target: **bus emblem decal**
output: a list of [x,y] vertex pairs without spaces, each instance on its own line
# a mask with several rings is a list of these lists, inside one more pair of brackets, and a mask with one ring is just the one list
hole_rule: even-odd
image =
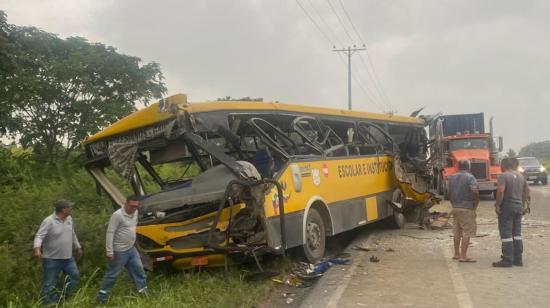
[[330,176],[329,175],[329,169],[327,164],[325,163],[324,162],[322,167],[323,175],[326,177]]
[[312,171],[313,184],[316,186],[319,186],[321,183],[320,170],[318,169],[314,169],[310,170]]

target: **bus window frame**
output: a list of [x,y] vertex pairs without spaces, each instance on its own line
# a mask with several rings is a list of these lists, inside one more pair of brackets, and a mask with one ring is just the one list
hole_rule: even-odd
[[[396,151],[395,147],[395,143],[393,139],[389,133],[383,128],[377,124],[371,122],[361,121],[357,121],[357,130],[356,134],[361,138],[366,145],[373,145],[376,151],[376,155],[384,154],[389,155],[395,155]],[[368,131],[369,128],[373,128],[379,132],[383,136],[385,143],[380,140],[374,135]],[[366,131],[364,132],[368,134],[374,143],[371,143],[368,138],[364,134],[362,128]]]

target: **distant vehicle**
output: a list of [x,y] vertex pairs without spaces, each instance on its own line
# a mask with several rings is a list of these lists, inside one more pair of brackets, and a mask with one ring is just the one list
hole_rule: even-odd
[[527,181],[532,181],[536,184],[540,182],[544,185],[547,185],[547,181],[548,177],[547,175],[546,168],[541,164],[537,158],[533,157],[518,157],[520,167],[519,165],[518,171],[522,173]]

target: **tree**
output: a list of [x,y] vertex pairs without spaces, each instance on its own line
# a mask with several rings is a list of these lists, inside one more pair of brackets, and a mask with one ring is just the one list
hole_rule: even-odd
[[507,155],[506,153],[507,157],[516,157],[517,155],[517,153],[511,148],[510,148],[507,153]]
[[539,159],[550,160],[550,140],[539,142],[534,142],[529,144],[521,149],[519,155],[522,156],[533,156],[539,158]]
[[119,54],[115,48],[99,43],[90,43],[85,38],[73,37],[65,39],[33,27],[23,27],[8,25],[6,32],[7,42],[9,49],[9,60],[4,65],[16,68],[11,70],[4,70],[0,66],[0,83],[4,89],[0,95],[0,112],[10,115],[0,120],[0,129],[12,135],[18,135],[23,146],[33,148],[40,153],[50,162],[65,160],[84,138],[110,123],[135,110],[135,102],[139,101],[146,104],[153,98],[160,98],[166,90],[159,64],[153,63],[141,64],[141,58]]

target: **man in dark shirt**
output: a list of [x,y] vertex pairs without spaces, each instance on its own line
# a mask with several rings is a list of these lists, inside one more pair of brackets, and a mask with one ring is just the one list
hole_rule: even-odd
[[448,182],[449,194],[452,206],[452,215],[454,218],[453,228],[454,238],[454,254],[453,259],[463,262],[475,262],[474,259],[467,257],[467,251],[471,237],[475,236],[477,227],[476,224],[476,210],[479,203],[479,198],[478,185],[474,176],[469,172],[471,163],[467,160],[460,160],[459,165],[460,171],[450,176]]
[[501,168],[503,172],[498,178],[495,211],[498,217],[498,223],[502,246],[502,257],[500,261],[492,263],[494,267],[512,267],[512,265],[523,266],[522,258],[523,246],[521,232],[521,223],[523,208],[523,203],[527,200],[529,193],[529,189],[525,180],[521,174],[513,169],[513,163],[511,159],[506,158],[501,161]]

